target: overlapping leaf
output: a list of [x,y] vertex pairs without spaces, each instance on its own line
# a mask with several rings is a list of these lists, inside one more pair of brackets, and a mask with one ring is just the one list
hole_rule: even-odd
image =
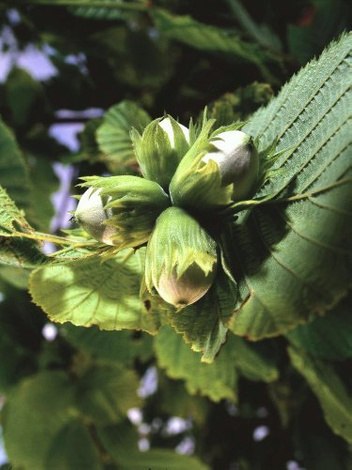
[[72,419],[71,413],[74,402],[74,389],[66,374],[61,371],[46,371],[23,381],[10,395],[3,411],[2,420],[6,450],[11,462],[15,467],[42,470],[47,470],[46,461],[50,454],[52,443],[57,435]]
[[103,124],[97,129],[97,140],[100,148],[104,155],[102,158],[108,165],[111,169],[124,167],[122,166],[132,164],[135,160],[134,153],[130,133],[132,127],[142,132],[144,128],[151,120],[148,114],[135,103],[131,101],[125,100],[109,109],[105,115]]
[[235,335],[230,335],[226,346],[227,350],[231,349],[234,364],[239,373],[250,380],[257,381],[271,382],[277,380],[279,376],[279,372],[274,363],[273,363],[264,356],[254,349],[252,344]]
[[255,339],[277,335],[307,320],[316,313],[323,313],[330,308],[344,295],[351,280],[352,227],[351,218],[352,197],[351,184],[351,152],[349,120],[351,103],[349,89],[349,70],[352,34],[344,36],[328,48],[319,59],[310,63],[289,82],[269,105],[255,114],[243,130],[260,139],[259,150],[263,150],[278,136],[278,150],[287,149],[275,166],[276,172],[254,197],[259,198],[276,195],[277,199],[293,198],[285,203],[278,202],[258,207],[249,214],[245,213],[231,229],[225,244],[236,252],[236,256],[230,256],[233,269],[240,281],[239,286],[242,305],[238,305],[239,309],[233,320],[232,328],[235,333]]
[[231,348],[224,347],[220,352],[215,362],[211,364],[207,364],[201,363],[201,355],[192,351],[183,341],[181,337],[174,332],[170,327],[163,327],[159,332],[155,340],[155,349],[157,358],[160,367],[165,368],[168,376],[172,378],[185,380],[185,384],[188,391],[192,394],[198,393],[210,397],[214,402],[226,398],[233,401],[237,400],[236,389],[237,391],[237,375],[231,353]]
[[98,449],[95,445],[91,435],[88,429],[84,424],[77,421],[69,422],[63,429],[61,429],[53,441],[49,452],[45,461],[45,468],[72,470],[83,468],[91,470],[103,470],[103,466],[101,462]]
[[289,354],[293,365],[305,378],[320,402],[322,408],[327,422],[335,433],[341,436],[350,443],[352,442],[352,399],[343,383],[330,364],[313,358],[297,349],[290,347]]
[[227,325],[233,312],[233,307],[237,298],[237,292],[236,287],[231,279],[219,268],[215,282],[208,293],[196,303],[189,306],[179,312],[170,312],[168,316],[170,323],[178,333],[182,334],[185,341],[190,344],[194,351],[202,352],[202,361],[211,363],[220,349],[226,338],[226,334],[228,330]]
[[14,203],[9,197],[4,189],[0,186],[0,263],[5,265],[17,267],[24,269],[36,267],[45,263],[46,259],[36,241],[22,238],[11,238],[11,235],[18,229],[28,231],[31,229],[24,217],[23,213],[18,209]]
[[138,377],[135,372],[124,368],[119,364],[107,363],[97,363],[88,368],[80,379],[77,385],[77,404],[80,411],[89,419],[98,425],[105,425],[119,422],[125,418],[128,409],[141,406],[141,400],[136,394],[139,383]]
[[317,317],[309,324],[300,326],[285,335],[291,343],[297,347],[301,348],[313,356],[333,360],[343,360],[352,357],[352,325],[351,304],[351,297],[347,297],[334,309],[322,317]]
[[139,294],[143,261],[143,256],[138,252],[134,254],[128,250],[124,250],[115,257],[104,262],[98,257],[93,257],[62,265],[45,267],[37,270],[32,274],[30,282],[30,291],[34,300],[48,315],[52,320],[59,323],[70,322],[78,326],[89,326],[96,325],[100,328],[108,330],[133,329],[156,332],[160,323],[157,315],[151,315],[146,312],[143,305],[139,299]]
[[108,361],[113,361],[127,365],[131,365],[137,356],[140,360],[148,360],[153,354],[152,346],[153,338],[149,334],[144,334],[137,338],[134,337],[134,333],[130,331],[102,331],[95,327],[87,328],[76,327],[71,324],[66,324],[63,328],[62,332],[66,339],[75,346],[97,358]]

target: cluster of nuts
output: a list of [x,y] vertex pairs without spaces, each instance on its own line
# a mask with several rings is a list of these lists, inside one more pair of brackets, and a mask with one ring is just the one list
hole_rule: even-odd
[[141,136],[134,128],[131,133],[135,154],[143,177],[124,175],[105,177],[83,177],[87,189],[80,199],[75,215],[76,220],[94,239],[122,250],[128,247],[136,248],[147,243],[145,266],[145,281],[147,289],[152,292],[154,288],[165,301],[179,308],[195,303],[208,291],[215,279],[218,260],[217,243],[200,223],[197,214],[219,213],[235,201],[243,200],[249,197],[256,183],[259,168],[258,155],[250,137],[243,132],[232,128],[219,129],[211,134],[211,125],[203,125],[202,131],[196,136],[193,126],[189,129],[169,116],[152,121],[146,128]]

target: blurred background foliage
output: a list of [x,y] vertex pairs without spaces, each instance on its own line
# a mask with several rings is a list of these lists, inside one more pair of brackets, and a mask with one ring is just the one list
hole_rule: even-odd
[[[136,332],[106,332],[67,325],[60,327],[50,324],[42,311],[31,302],[27,292],[28,270],[2,266],[0,272],[0,398],[5,405],[1,420],[8,455],[15,469],[130,469],[145,468],[270,470],[343,470],[352,467],[351,448],[326,425],[319,403],[304,379],[293,367],[287,352],[287,341],[334,365],[337,380],[342,380],[352,394],[352,355],[351,334],[345,334],[334,350],[325,347],[324,332],[334,326],[331,314],[312,323],[317,327],[252,344],[241,338],[242,358],[220,359],[209,376],[199,382],[163,355],[163,340],[168,342],[167,329],[155,337]],[[124,100],[139,104],[152,119],[167,112],[186,124],[191,116],[197,117],[206,105],[219,123],[244,119],[269,100],[295,72],[350,26],[351,6],[347,0],[241,0],[219,0],[211,3],[200,0],[166,0],[123,2],[93,1],[47,1],[0,2],[0,115],[19,143],[11,149],[12,165],[23,172],[21,188],[9,185],[9,176],[0,170],[0,181],[38,230],[55,232],[68,225],[66,214],[72,207],[69,197],[79,175],[116,173],[122,165],[111,149],[104,153],[104,136],[96,134],[106,110]],[[127,151],[123,171],[135,172],[136,168]],[[338,313],[344,320],[349,304],[345,301]],[[148,454],[139,454],[139,450],[155,449]],[[12,469],[3,455],[3,467]],[[175,345],[176,354],[183,348]],[[183,454],[196,456],[188,459]]]

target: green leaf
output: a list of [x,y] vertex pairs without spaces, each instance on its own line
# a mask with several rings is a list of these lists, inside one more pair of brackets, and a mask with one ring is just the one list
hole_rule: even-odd
[[[18,207],[27,211],[30,209],[30,186],[27,169],[22,155],[17,145],[15,138],[7,126],[0,120],[0,183],[7,191],[9,195],[15,202]],[[2,209],[2,203],[0,206]]]
[[178,454],[172,450],[162,449],[154,449],[144,452],[139,452],[137,446],[137,434],[130,424],[124,423],[118,426],[112,426],[98,429],[98,435],[107,451],[112,455],[120,470],[146,470],[150,469],[155,470],[206,470],[208,467],[196,458]]
[[99,470],[103,470],[98,450],[94,443],[89,431],[86,426],[79,422],[73,422],[68,424],[62,429],[58,433],[53,442],[45,463],[45,468],[59,470],[76,470],[80,469]]
[[300,326],[285,335],[290,342],[295,346],[303,349],[311,355],[319,358],[323,358],[333,360],[343,360],[352,357],[352,318],[350,310],[351,302],[351,297],[347,297],[339,305],[322,317],[317,317],[309,324]]
[[6,451],[13,466],[19,468],[42,470],[47,470],[46,462],[50,455],[54,441],[60,431],[71,421],[74,401],[74,389],[65,373],[60,371],[46,371],[24,380],[7,397],[6,403],[2,413],[2,424]]
[[150,317],[144,310],[139,295],[141,276],[143,269],[143,256],[140,252],[134,253],[129,250],[120,252],[117,256],[104,262],[97,256],[57,266],[49,266],[35,271],[32,275],[30,281],[30,289],[34,302],[44,310],[52,321],[62,323],[69,321],[75,325],[88,327],[94,325],[106,330],[135,329],[156,333],[159,321],[157,316]]
[[211,363],[220,349],[226,338],[226,334],[228,330],[227,325],[233,313],[233,309],[237,298],[237,289],[232,281],[219,266],[216,278],[211,288],[206,295],[194,304],[190,305],[179,312],[170,312],[168,316],[170,323],[178,333],[182,334],[184,341],[191,344],[192,350],[202,352],[202,361]]
[[232,401],[237,401],[237,376],[232,355],[232,349],[227,347],[227,344],[223,347],[215,361],[211,364],[201,363],[201,355],[192,351],[183,341],[181,337],[174,332],[170,327],[165,326],[159,331],[154,343],[157,359],[160,367],[165,369],[168,376],[175,379],[183,379],[189,393],[194,394],[199,394],[207,396],[212,400],[216,402],[226,398]]
[[100,359],[108,361],[115,361],[127,365],[131,365],[136,357],[144,361],[152,357],[152,335],[144,334],[135,338],[134,332],[126,331],[104,331],[100,330],[96,327],[85,328],[81,327],[77,327],[68,323],[63,328],[62,333],[69,342],[80,349]]
[[35,241],[22,238],[11,238],[11,235],[18,229],[27,232],[32,230],[28,223],[24,218],[23,214],[9,197],[4,189],[0,186],[0,264],[21,268],[23,270],[40,266],[46,262],[46,258]]
[[97,363],[88,368],[77,384],[77,405],[80,411],[89,419],[97,425],[106,425],[116,423],[124,419],[129,408],[141,407],[141,400],[136,394],[139,384],[139,380],[135,372],[130,370],[124,369],[120,364],[106,363]]
[[352,193],[350,189],[351,170],[350,165],[350,132],[348,122],[350,107],[347,91],[349,87],[348,68],[352,35],[345,35],[326,50],[319,60],[311,62],[294,77],[268,106],[258,111],[244,128],[246,132],[259,139],[259,151],[263,151],[278,136],[277,151],[288,149],[278,160],[271,177],[255,195],[253,199],[274,198],[269,205],[258,206],[250,213],[242,212],[223,244],[237,254],[228,256],[235,275],[239,280],[240,301],[232,326],[234,333],[256,339],[277,335],[305,322],[315,314],[331,309],[345,293],[351,281],[352,228],[351,219]]
[[269,81],[273,78],[264,64],[276,60],[273,54],[254,43],[245,42],[238,35],[229,33],[221,29],[214,26],[198,22],[190,16],[180,16],[172,15],[166,11],[161,9],[155,9],[151,13],[157,28],[167,37],[202,51],[221,55],[228,59],[243,62],[249,62],[255,64]]
[[6,236],[10,233],[16,231],[17,227],[29,228],[29,227],[23,215],[23,212],[18,209],[15,204],[12,200],[8,195],[5,189],[0,186],[0,236]]
[[330,364],[311,357],[303,352],[292,347],[289,347],[288,351],[293,365],[305,378],[318,399],[323,410],[327,422],[334,432],[344,438],[347,442],[352,443],[352,398],[348,393],[343,383]]
[[[30,271],[29,269],[3,265],[4,266],[0,266],[0,278],[9,284],[19,289],[27,289]],[[0,258],[1,260],[1,255]]]
[[5,86],[6,100],[11,112],[11,121],[14,126],[21,128],[30,126],[39,116],[45,108],[44,91],[40,82],[35,80],[27,71],[16,67],[11,70],[8,76]]
[[279,372],[276,366],[268,359],[258,351],[255,349],[254,345],[237,336],[231,334],[227,341],[228,347],[232,349],[235,366],[239,373],[248,379],[254,381],[258,381],[271,382],[277,380],[279,376]]
[[132,101],[125,100],[110,108],[105,115],[103,124],[98,129],[96,134],[99,147],[104,154],[101,158],[108,166],[112,170],[117,171],[125,166],[136,165],[135,157],[130,134],[132,127],[141,132],[148,125],[151,120],[150,116],[145,111]]
[[158,372],[158,389],[155,396],[155,400],[159,404],[162,411],[170,416],[175,416],[187,419],[191,416],[194,421],[201,426],[205,425],[210,405],[210,402],[204,397],[190,395],[185,388],[183,381],[170,379],[159,371]]
[[[76,15],[85,18],[101,20],[124,20],[131,19],[139,10],[143,11],[144,7],[142,3],[137,1],[133,2],[126,2],[122,0],[100,0],[96,1],[88,0],[76,0],[76,4],[80,4],[84,6],[72,7],[69,9]],[[74,0],[69,3],[74,4]]]

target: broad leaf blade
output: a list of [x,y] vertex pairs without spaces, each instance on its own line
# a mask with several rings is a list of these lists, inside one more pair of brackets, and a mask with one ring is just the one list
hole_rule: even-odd
[[139,295],[143,258],[138,252],[126,258],[126,251],[122,251],[114,258],[104,262],[98,257],[89,258],[59,266],[51,266],[36,270],[32,275],[30,281],[30,289],[34,302],[40,306],[48,315],[51,320],[59,323],[70,322],[75,325],[88,327],[94,325],[107,330],[134,329],[156,333],[159,321],[157,316],[149,316],[143,308]]
[[46,460],[49,456],[53,442],[58,434],[72,419],[71,413],[74,405],[74,389],[66,374],[61,371],[45,371],[22,381],[12,392],[8,397],[2,416],[2,423],[7,454],[13,465],[18,468],[31,468],[39,470],[47,470]]
[[97,363],[88,368],[80,379],[77,384],[78,389],[77,394],[77,408],[84,414],[86,418],[92,421],[98,425],[107,425],[117,423],[121,421],[125,418],[127,411],[131,408],[140,407],[142,403],[136,392],[139,385],[138,377],[134,371],[126,369],[122,366],[118,364],[108,363]]
[[53,442],[45,463],[45,468],[72,470],[83,468],[91,470],[103,470],[103,466],[101,462],[98,449],[93,440],[89,430],[82,422],[74,421],[65,426],[57,435]]
[[347,71],[352,35],[345,35],[325,51],[319,60],[311,63],[292,79],[270,105],[256,113],[244,130],[261,139],[258,148],[262,150],[279,135],[278,150],[290,149],[281,156],[276,165],[277,173],[256,193],[255,198],[275,195],[279,198],[295,197],[284,204],[277,202],[267,206],[260,206],[240,219],[232,229],[226,243],[236,251],[236,258],[232,257],[232,266],[241,279],[239,283],[242,303],[233,320],[232,328],[235,333],[255,339],[277,335],[307,321],[312,315],[324,313],[344,296],[350,283],[352,226],[351,220],[352,194],[350,189],[351,167],[351,150],[348,124],[350,101],[348,93],[349,83]]
[[275,364],[268,359],[262,354],[261,354],[254,348],[252,344],[241,338],[235,335],[231,335],[228,339],[227,347],[231,348],[234,365],[240,374],[253,381],[258,381],[271,382],[277,380],[279,376],[279,372]]
[[136,338],[134,332],[128,331],[110,331],[100,330],[95,327],[88,328],[78,327],[68,323],[63,328],[63,333],[66,339],[77,348],[102,360],[117,362],[127,366],[132,364],[136,358],[143,361],[149,359],[153,354],[152,346],[153,342],[153,337],[147,334],[141,334]]
[[314,359],[308,355],[290,346],[289,353],[293,365],[305,378],[320,402],[327,422],[335,433],[346,439],[350,443],[352,443],[352,398],[348,393],[344,385],[330,364]]
[[212,400],[216,402],[226,398],[233,401],[237,401],[237,375],[233,361],[232,350],[225,345],[220,352],[215,362],[211,364],[207,364],[201,363],[201,355],[192,351],[189,346],[184,343],[181,337],[174,332],[170,327],[163,327],[159,332],[155,340],[155,349],[158,362],[160,367],[165,368],[167,375],[172,378],[185,380],[185,385],[190,394],[201,394],[207,396]]
[[287,339],[295,346],[303,349],[311,355],[320,358],[324,358],[330,360],[343,360],[352,357],[352,325],[351,304],[351,297],[347,297],[334,309],[322,317],[317,317],[309,324],[300,326],[286,334]]

